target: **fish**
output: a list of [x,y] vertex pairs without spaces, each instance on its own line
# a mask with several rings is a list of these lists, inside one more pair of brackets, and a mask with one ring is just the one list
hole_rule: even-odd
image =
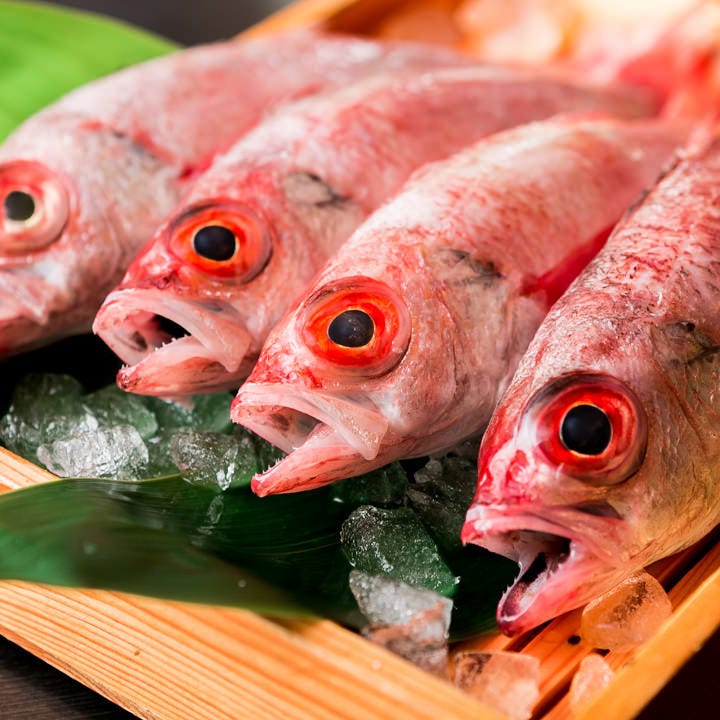
[[116,377],[120,388],[139,394],[177,396],[237,388],[250,372],[268,333],[321,267],[361,223],[422,164],[444,157],[492,132],[562,111],[599,109],[626,117],[650,116],[658,109],[653,98],[631,86],[598,86],[536,72],[481,66],[389,72],[282,107],[216,160],[164,222],[129,267],[120,285],[106,298],[94,322],[94,330],[125,364]]
[[0,147],[0,356],[7,356],[74,334],[88,332],[102,300],[120,280],[134,255],[218,152],[224,151],[274,106],[332,86],[339,86],[380,69],[452,65],[466,61],[453,51],[416,44],[384,43],[305,30],[276,36],[216,43],[190,48],[125,69],[77,89],[25,121]]
[[595,115],[558,117],[502,132],[418,171],[401,191],[365,222],[326,265],[297,304],[272,331],[248,380],[241,386],[231,406],[232,419],[289,453],[279,463],[252,479],[252,488],[259,495],[307,490],[402,459],[440,453],[481,432],[539,324],[555,300],[603,244],[613,226],[642,191],[652,184],[687,130],[663,121],[626,122]]
[[640,569],[701,539],[720,522],[720,483],[716,474],[720,458],[720,314],[716,296],[720,277],[720,137],[716,135],[681,152],[669,170],[620,223],[605,246],[552,309],[536,333],[492,419],[479,451],[477,491],[463,527],[462,538],[519,562],[519,575],[498,604],[498,625],[507,634],[520,633],[595,598]]

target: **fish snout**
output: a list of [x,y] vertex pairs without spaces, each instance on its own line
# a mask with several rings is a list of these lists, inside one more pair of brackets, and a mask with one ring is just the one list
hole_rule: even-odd
[[187,298],[157,289],[126,288],[117,290],[108,297],[96,317],[93,329],[127,365],[119,373],[118,382],[124,389],[143,394],[187,394],[237,388],[250,371],[257,354],[255,339],[232,308],[221,303],[201,298]]

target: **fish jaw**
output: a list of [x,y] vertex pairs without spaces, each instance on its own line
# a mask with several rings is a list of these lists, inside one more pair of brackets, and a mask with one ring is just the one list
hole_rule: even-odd
[[516,635],[531,629],[563,613],[583,605],[613,587],[643,564],[614,549],[622,548],[627,525],[608,505],[605,509],[606,515],[602,516],[603,509],[600,505],[585,509],[563,507],[491,506],[475,505],[469,510],[462,533],[462,542],[475,544],[519,563],[519,573],[513,584],[504,593],[498,605],[497,621],[500,628],[506,635]]
[[309,490],[349,476],[363,473],[386,463],[382,450],[388,427],[388,420],[375,409],[345,399],[340,396],[295,384],[247,383],[241,387],[231,407],[231,418],[288,453],[286,457],[269,470],[255,477],[252,482],[253,490],[260,496],[271,494]]
[[93,330],[127,365],[120,370],[117,380],[120,388],[140,394],[155,395],[171,394],[181,395],[236,388],[249,373],[257,354],[253,338],[231,307],[224,303],[208,299],[189,299],[155,289],[123,288],[110,294],[96,317]]

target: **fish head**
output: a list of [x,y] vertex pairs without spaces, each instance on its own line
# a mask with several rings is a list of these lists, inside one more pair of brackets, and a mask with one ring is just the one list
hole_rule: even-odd
[[[317,278],[305,297],[272,331],[247,382],[241,387],[230,411],[233,419],[289,453],[277,465],[253,479],[253,488],[258,495],[306,490],[365,472],[402,457],[413,457],[453,445],[470,434],[473,421],[463,422],[464,373],[457,360],[462,342],[441,286],[432,283],[432,274],[422,250],[413,244],[367,242],[345,247]],[[354,267],[362,267],[364,274],[353,274]]]
[[[173,175],[165,162],[124,136],[71,116],[39,117],[24,124],[0,149],[0,352],[9,355],[61,337],[89,330],[93,316],[105,295],[119,279],[131,255],[138,246],[137,236],[154,225],[159,207],[161,215],[178,198]],[[140,176],[152,182],[152,191],[133,183]]]
[[[713,446],[712,429],[704,440],[702,426],[713,428],[718,409],[706,384],[714,371],[691,359],[703,356],[702,347],[718,347],[703,336],[693,343],[680,322],[660,323],[653,320],[615,322],[579,313],[574,324],[554,310],[524,360],[516,377],[496,411],[480,446],[477,493],[466,517],[462,535],[465,543],[474,543],[518,562],[519,575],[500,601],[497,622],[508,635],[523,632],[595,598],[647,564],[685,548],[713,528],[719,504],[711,469],[717,461],[704,462]],[[553,321],[562,318],[565,329]]]
[[131,264],[119,286],[107,297],[96,318],[93,329],[127,365],[118,374],[118,384],[126,390],[149,395],[183,395],[238,387],[247,376],[271,327],[310,280],[312,274],[327,255],[317,236],[327,230],[327,223],[312,222],[316,215],[301,212],[292,191],[293,178],[273,163],[261,166],[216,168],[200,181],[176,212],[169,216]]

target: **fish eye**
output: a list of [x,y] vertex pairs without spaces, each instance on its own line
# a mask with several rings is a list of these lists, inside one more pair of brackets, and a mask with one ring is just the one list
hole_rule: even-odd
[[619,380],[607,375],[578,373],[562,377],[543,388],[530,400],[522,417],[522,432],[529,432],[539,453],[560,472],[580,480],[595,484],[606,485],[622,482],[632,475],[642,462],[647,442],[647,423],[644,409],[632,390]]
[[217,200],[193,206],[169,224],[167,231],[168,245],[171,252],[188,266],[207,275],[237,283],[249,282],[264,269],[272,253],[272,243],[270,231],[258,213],[240,204]]
[[198,255],[204,258],[220,262],[228,260],[233,256],[236,250],[236,236],[231,230],[221,225],[208,225],[197,230],[193,238],[193,246]]
[[18,190],[14,190],[7,194],[4,200],[4,212],[7,219],[18,222],[23,222],[29,220],[34,215],[36,206],[34,198],[30,193]]
[[342,312],[333,319],[328,326],[327,335],[332,342],[343,347],[355,348],[367,345],[373,339],[375,327],[371,316],[362,310],[352,309]]
[[323,286],[309,297],[297,316],[300,337],[307,348],[317,357],[339,372],[348,372],[372,377],[383,374],[400,362],[410,343],[411,323],[407,308],[398,294],[383,282],[363,276],[352,276]]
[[6,262],[15,262],[18,256],[43,249],[54,242],[62,235],[69,217],[70,200],[64,181],[55,173],[40,163],[32,161],[12,161],[0,165],[0,256]]
[[560,439],[567,449],[582,455],[599,455],[607,449],[612,437],[612,426],[606,413],[597,406],[590,404],[581,404],[569,409],[561,421],[560,432]]

